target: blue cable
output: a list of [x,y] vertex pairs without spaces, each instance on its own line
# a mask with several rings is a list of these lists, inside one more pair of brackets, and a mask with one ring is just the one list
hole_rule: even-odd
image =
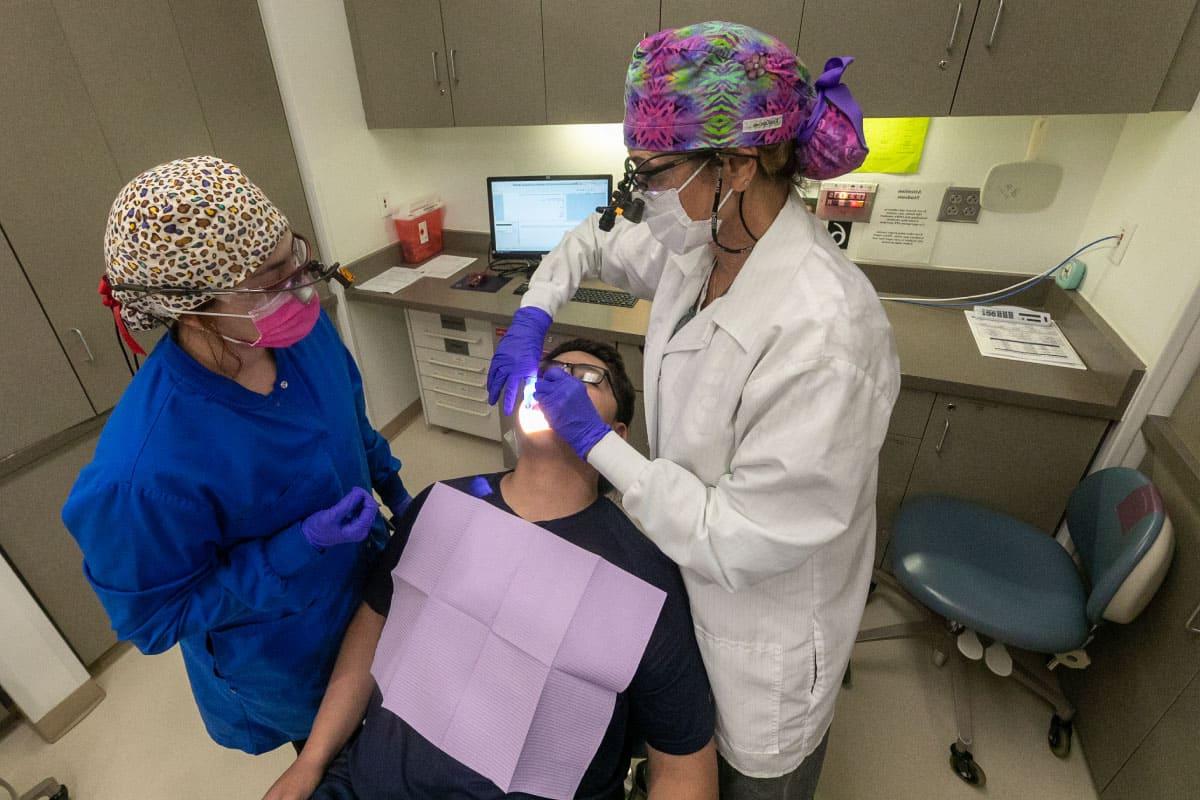
[[977,305],[987,305],[995,303],[1026,291],[1049,279],[1074,258],[1097,244],[1113,239],[1120,239],[1120,235],[1109,235],[1093,241],[1081,247],[1054,267],[1044,273],[1035,280],[1029,279],[1029,282],[994,297],[987,297],[967,303],[940,302],[936,299],[925,300],[909,299],[898,299],[882,298],[893,302],[897,302],[923,306],[950,308],[971,308]]

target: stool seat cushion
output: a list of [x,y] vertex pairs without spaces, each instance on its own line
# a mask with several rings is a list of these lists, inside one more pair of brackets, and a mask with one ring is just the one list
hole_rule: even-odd
[[917,600],[934,612],[1000,642],[1041,653],[1062,653],[1084,645],[1089,627],[1086,613],[1087,589],[1072,559],[1053,537],[1023,522],[971,502],[943,496],[921,496],[905,502],[895,522],[892,541],[892,564],[895,577]]

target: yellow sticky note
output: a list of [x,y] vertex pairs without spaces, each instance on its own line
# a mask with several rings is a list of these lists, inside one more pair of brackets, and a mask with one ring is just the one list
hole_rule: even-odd
[[930,117],[914,118],[864,118],[864,134],[870,151],[864,163],[856,172],[911,174],[919,172]]

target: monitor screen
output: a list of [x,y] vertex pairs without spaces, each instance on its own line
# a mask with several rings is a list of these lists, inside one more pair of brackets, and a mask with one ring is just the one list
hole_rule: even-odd
[[609,175],[574,176],[493,177],[487,179],[492,243],[492,249],[497,257],[526,257],[543,255],[553,249],[567,232],[575,227],[597,208],[608,204],[613,180]]

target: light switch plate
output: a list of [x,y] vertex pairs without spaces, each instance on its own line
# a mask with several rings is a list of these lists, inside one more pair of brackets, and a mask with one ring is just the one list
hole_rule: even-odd
[[938,220],[947,222],[978,223],[981,209],[980,202],[980,189],[976,187],[963,187],[951,186],[945,190],[939,213]]

